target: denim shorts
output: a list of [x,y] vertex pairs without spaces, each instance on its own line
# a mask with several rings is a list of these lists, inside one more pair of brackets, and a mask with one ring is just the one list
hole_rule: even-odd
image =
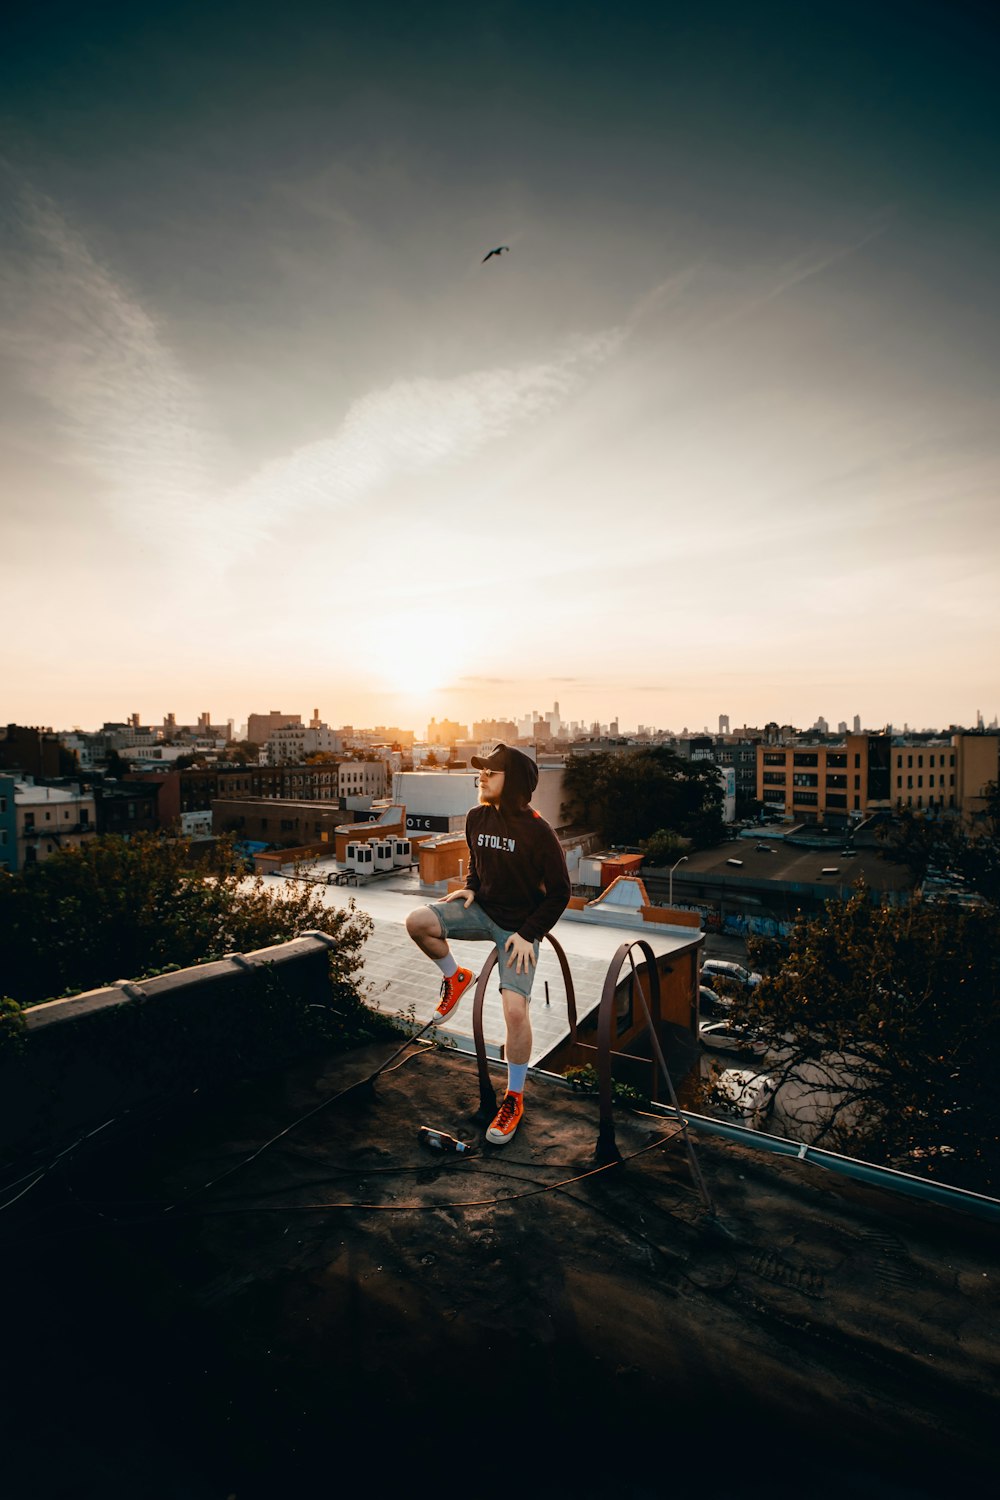
[[502,928],[491,919],[480,905],[475,901],[466,907],[463,900],[450,902],[432,902],[428,908],[437,915],[444,939],[493,941],[497,948],[501,989],[514,991],[530,1000],[540,944],[537,940],[533,944],[535,963],[525,972],[517,973],[504,946],[513,932]]

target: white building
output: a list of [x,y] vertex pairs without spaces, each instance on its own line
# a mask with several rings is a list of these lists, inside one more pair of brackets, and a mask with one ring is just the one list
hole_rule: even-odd
[[344,742],[341,734],[325,725],[311,726],[295,725],[272,730],[267,743],[268,763],[273,765],[288,764],[302,764],[306,757],[318,753],[341,754],[344,748]]
[[723,793],[723,802],[722,813],[723,821],[727,823],[734,823],[736,816],[736,769],[731,764],[717,767]]
[[406,806],[406,825],[408,833],[463,832],[468,811],[478,803],[478,773],[474,771],[430,771],[399,772],[393,776],[392,801]]
[[191,745],[178,744],[174,745],[155,744],[148,747],[129,747],[122,752],[122,756],[131,766],[153,767],[172,764],[183,756],[189,757],[195,752]]
[[14,798],[16,817],[17,859],[16,869],[21,870],[27,865],[41,861],[62,849],[77,848],[96,833],[96,805],[93,791],[76,788],[37,786],[30,778],[15,782]]
[[386,762],[380,759],[369,761],[343,761],[338,768],[338,795],[343,798],[355,797],[380,798],[386,795],[388,782]]

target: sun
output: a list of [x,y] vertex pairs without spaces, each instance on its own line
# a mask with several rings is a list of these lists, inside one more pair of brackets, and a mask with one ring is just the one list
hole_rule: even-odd
[[444,688],[461,669],[466,646],[462,638],[461,620],[436,606],[426,611],[416,610],[397,613],[371,621],[371,634],[366,637],[366,654],[380,689],[397,695],[411,697],[424,696]]

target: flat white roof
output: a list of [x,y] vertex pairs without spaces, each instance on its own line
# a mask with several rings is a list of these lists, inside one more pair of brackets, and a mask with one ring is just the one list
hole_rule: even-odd
[[22,784],[16,784],[14,800],[17,805],[28,805],[50,803],[64,803],[85,800],[92,800],[93,793],[76,790],[71,791],[66,789]]

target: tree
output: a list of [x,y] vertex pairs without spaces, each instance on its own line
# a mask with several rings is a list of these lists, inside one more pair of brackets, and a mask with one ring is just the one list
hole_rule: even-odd
[[880,828],[879,835],[886,857],[907,865],[918,884],[932,871],[954,875],[995,906],[1000,902],[1000,786],[994,781],[983,789],[984,807],[969,824],[957,818],[937,819],[905,808]]
[[659,830],[671,830],[700,848],[720,841],[725,833],[721,815],[723,796],[717,769],[711,762],[684,760],[666,747],[654,746],[634,750],[601,752],[591,755],[569,755],[564,774],[563,818],[580,826],[596,828],[609,843],[638,845]]
[[259,760],[259,747],[250,741],[235,741],[228,746],[221,756],[221,760],[238,764],[257,764]]
[[675,832],[660,828],[647,839],[642,841],[639,846],[643,854],[645,863],[655,867],[671,863],[680,854],[684,847],[684,841]]
[[0,930],[4,935],[4,992],[23,1005],[172,967],[183,967],[223,956],[227,952],[252,951],[316,928],[339,938],[333,961],[333,978],[347,982],[359,966],[362,946],[372,924],[361,912],[325,907],[317,890],[304,886],[270,888],[261,877],[247,880],[228,840],[193,863],[187,842],[140,833],[127,840],[114,836],[93,837],[77,849],[62,851],[0,883]]
[[783,1085],[799,1119],[814,1122],[813,1141],[881,1162],[943,1178],[991,1194],[1000,1186],[1000,1088],[995,1064],[1000,1052],[1000,914],[988,907],[955,912],[914,901],[902,907],[874,907],[861,881],[848,900],[828,902],[821,916],[797,922],[784,958],[775,945],[748,944],[752,962],[767,966],[762,984],[733,996],[732,1021],[750,1029],[766,1047],[763,1069]]

